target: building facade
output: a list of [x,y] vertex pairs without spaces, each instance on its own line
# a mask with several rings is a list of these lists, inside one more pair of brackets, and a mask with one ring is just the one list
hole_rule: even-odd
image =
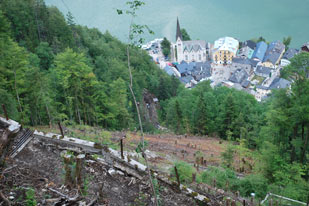
[[175,62],[181,63],[182,61],[189,62],[206,62],[209,58],[209,44],[205,42],[207,41],[201,40],[197,40],[183,41],[183,39],[180,27],[179,21],[177,18],[176,39],[176,43],[172,45],[171,52],[172,56],[172,60]]
[[239,45],[239,41],[231,37],[223,37],[225,38],[221,38],[215,41],[212,53],[213,61],[216,64],[222,65],[231,64],[232,62],[232,60],[236,55]]

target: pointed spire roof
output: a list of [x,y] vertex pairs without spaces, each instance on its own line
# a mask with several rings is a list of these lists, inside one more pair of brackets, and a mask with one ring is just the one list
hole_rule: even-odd
[[179,37],[181,40],[183,39],[181,31],[179,21],[177,16],[177,23],[176,36],[176,42]]

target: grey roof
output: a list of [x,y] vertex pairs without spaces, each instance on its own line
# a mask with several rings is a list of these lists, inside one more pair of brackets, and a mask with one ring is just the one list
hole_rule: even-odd
[[248,80],[244,80],[246,81],[243,81],[241,85],[242,85],[242,87],[246,88],[250,85],[250,81]]
[[172,67],[168,66],[167,65],[164,69],[167,74],[171,76],[174,75],[174,71],[173,71]]
[[229,79],[229,81],[234,82],[232,83],[237,83],[241,84],[242,82],[248,78],[248,76],[247,72],[243,69],[237,69],[232,75]]
[[269,45],[264,57],[263,62],[271,62],[272,64],[276,64],[276,63],[279,59],[282,53],[285,49],[285,45],[279,41],[274,41]]
[[182,77],[180,77],[180,81],[186,84],[191,82],[192,79],[193,81],[193,77],[189,75],[188,76]]
[[254,59],[250,59],[244,58],[246,59],[242,58],[233,58],[233,63],[243,64],[250,65],[253,67],[257,67],[255,66],[257,65],[259,61],[253,60]]
[[255,42],[251,40],[248,40],[244,42],[243,46],[247,46],[253,50],[256,48],[256,43]]
[[271,71],[271,68],[260,66],[259,65],[256,69],[256,73],[255,71],[256,74],[261,74],[270,75]]
[[211,76],[211,64],[208,60],[207,62],[198,62],[196,63],[192,72],[192,76],[194,77],[196,81],[199,81],[203,79]]
[[176,67],[181,74],[191,74],[191,72],[195,67],[197,63],[193,62],[188,63],[183,61],[180,64],[176,65]]
[[206,49],[206,41],[204,40],[192,40],[188,41],[183,41],[184,50],[186,50],[190,52],[193,50],[193,51],[197,51],[202,49]]
[[299,53],[299,50],[297,49],[289,48],[284,54],[282,58],[283,59],[287,59],[288,60],[292,58],[297,54]]
[[291,84],[291,82],[285,79],[281,78],[277,78],[279,77],[275,78],[269,87],[269,89],[283,89],[289,87]]
[[259,85],[257,85],[256,88],[265,90],[269,90],[269,88],[265,86]]

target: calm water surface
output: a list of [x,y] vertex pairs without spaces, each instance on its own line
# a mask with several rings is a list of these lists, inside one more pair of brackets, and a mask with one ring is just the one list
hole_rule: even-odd
[[[145,37],[149,40],[158,37],[164,36],[173,41],[175,40],[176,20],[178,15],[181,27],[186,28],[192,39],[201,39],[213,42],[213,41],[222,36],[231,36],[243,40],[250,39],[256,37],[263,36],[267,41],[282,40],[283,37],[292,36],[292,47],[299,47],[305,42],[309,41],[309,0],[146,0],[146,4],[142,10],[138,12],[138,23],[147,24],[154,30],[155,35]],[[75,18],[77,23],[91,27],[96,27],[104,32],[107,30],[122,41],[126,40],[129,22],[127,17],[117,15],[116,9],[125,7],[125,0],[45,0],[48,5],[56,5],[65,15],[69,9]]]

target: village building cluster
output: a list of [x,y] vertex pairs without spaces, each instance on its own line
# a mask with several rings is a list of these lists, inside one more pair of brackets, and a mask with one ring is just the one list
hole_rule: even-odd
[[236,39],[231,37],[224,37],[220,38],[213,43],[208,42],[204,40],[193,40],[187,41],[183,40],[179,22],[177,18],[176,35],[176,42],[171,44],[171,56],[169,62],[160,52],[160,42],[164,39],[156,39],[149,44],[143,46],[160,66],[163,69],[170,75],[179,78],[182,83],[188,88],[192,88],[201,81],[210,80],[212,87],[221,85],[244,91],[255,96],[258,101],[261,101],[269,96],[272,90],[291,87],[291,82],[280,77],[280,71],[286,66],[290,64],[290,59],[300,52],[309,52],[309,42],[304,44],[300,49],[291,48],[287,49],[283,43],[277,40],[269,43],[263,41],[255,42],[251,40],[240,42]]

